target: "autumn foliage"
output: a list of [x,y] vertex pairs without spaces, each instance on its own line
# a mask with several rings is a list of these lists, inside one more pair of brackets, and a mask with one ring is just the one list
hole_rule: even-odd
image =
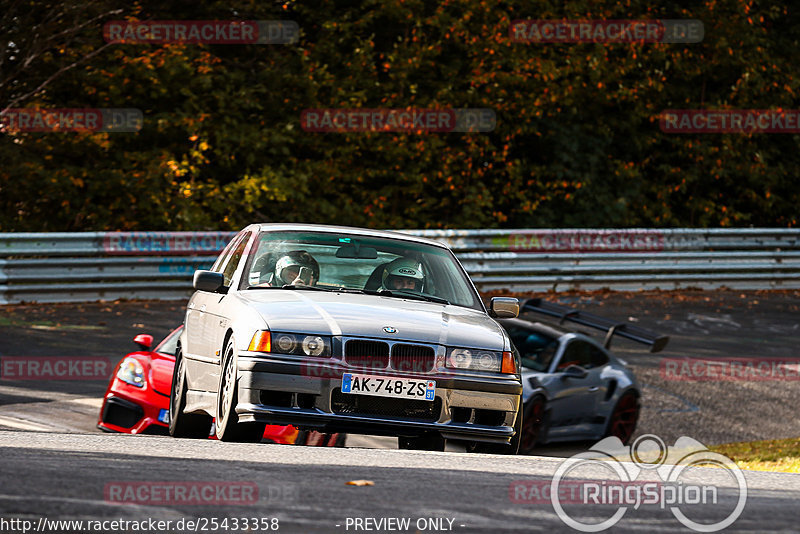
[[[237,229],[250,222],[312,222],[388,228],[798,226],[800,150],[797,134],[666,134],[659,129],[659,112],[668,109],[799,109],[800,83],[797,73],[800,8],[777,2],[696,1],[691,8],[641,1],[512,2],[407,0],[268,2],[121,2],[96,0],[73,5],[18,1],[0,17],[0,37],[9,43],[0,57],[0,107],[137,108],[144,113],[144,127],[137,133],[0,132],[0,231],[157,230]],[[112,20],[294,20],[300,25],[300,42],[289,45],[108,44],[103,40],[103,23]],[[534,19],[698,19],[704,23],[705,39],[697,44],[630,43],[537,44],[512,42],[508,33],[511,20]],[[492,108],[498,123],[491,133],[362,132],[320,133],[301,129],[302,110],[328,108]]]

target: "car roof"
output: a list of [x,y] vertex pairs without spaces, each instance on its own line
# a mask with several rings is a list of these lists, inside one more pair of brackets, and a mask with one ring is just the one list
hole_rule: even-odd
[[381,237],[425,244],[436,246],[442,248],[449,249],[448,245],[444,243],[430,239],[420,237],[399,231],[392,231],[378,230],[355,227],[312,224],[262,223],[257,223],[251,226],[256,226],[261,231],[311,231],[335,233],[340,233],[373,237]]

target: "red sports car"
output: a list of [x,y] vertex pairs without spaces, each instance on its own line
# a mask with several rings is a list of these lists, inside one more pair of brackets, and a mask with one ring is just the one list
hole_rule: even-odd
[[[175,360],[174,356],[178,340],[183,327],[174,330],[153,349],[153,335],[139,334],[133,339],[140,350],[127,354],[116,367],[105,394],[97,427],[105,431],[138,434],[153,434],[168,435],[169,415],[169,398]],[[263,437],[265,441],[284,444],[323,446],[344,446],[345,434],[324,434],[312,431],[306,432],[291,426],[267,425]]]

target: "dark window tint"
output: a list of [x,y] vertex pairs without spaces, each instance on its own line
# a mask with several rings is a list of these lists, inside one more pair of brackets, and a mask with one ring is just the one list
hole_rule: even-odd
[[558,344],[556,339],[534,331],[523,328],[511,328],[507,330],[510,338],[520,354],[522,366],[533,370],[542,372],[547,371],[555,355]]
[[600,367],[606,365],[609,361],[607,354],[597,347],[591,345],[591,359],[593,367]]
[[562,371],[571,365],[576,365],[588,369],[596,367],[596,361],[594,355],[597,350],[593,345],[581,340],[573,340],[568,344],[560,361],[557,367],[557,371]]
[[182,328],[179,328],[166,337],[158,346],[156,349],[156,352],[172,355],[174,356],[176,352],[177,346]]

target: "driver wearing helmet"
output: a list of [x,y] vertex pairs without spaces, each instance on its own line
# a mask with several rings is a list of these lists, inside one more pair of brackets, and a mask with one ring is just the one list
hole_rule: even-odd
[[282,256],[276,261],[273,281],[272,285],[280,286],[285,285],[302,285],[315,286],[319,278],[320,270],[318,262],[305,250],[289,252]]
[[422,292],[425,285],[425,275],[421,263],[412,259],[400,257],[394,260],[386,265],[383,271],[382,278],[382,288],[388,290],[408,290],[418,292]]

